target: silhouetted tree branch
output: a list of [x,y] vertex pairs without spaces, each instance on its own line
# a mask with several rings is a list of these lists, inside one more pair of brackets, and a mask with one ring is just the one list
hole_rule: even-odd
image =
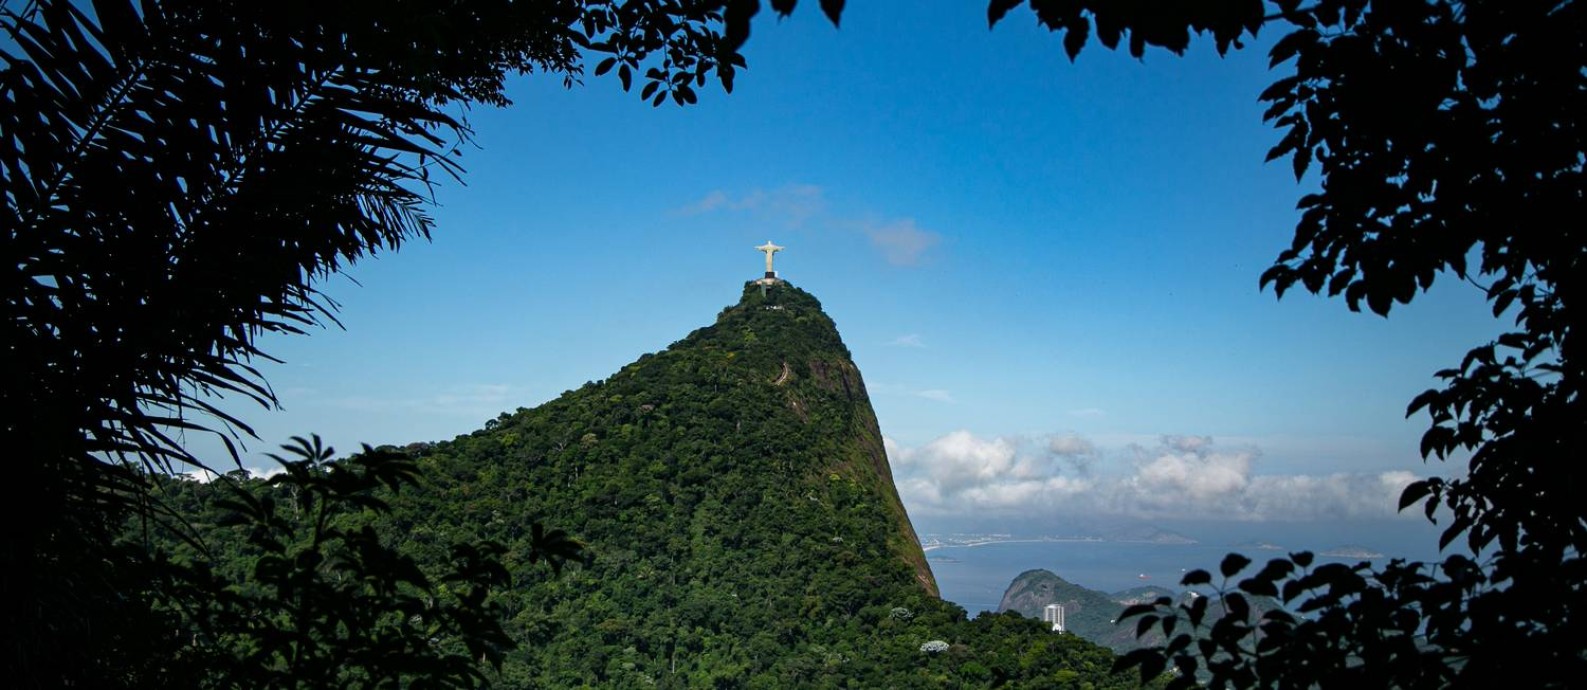
[[[1587,414],[1581,394],[1587,368],[1578,337],[1587,240],[1582,228],[1587,140],[1587,17],[1580,3],[1565,1],[1374,2],[1354,0],[1139,3],[1105,0],[1030,3],[1039,23],[1063,35],[1064,49],[1074,59],[1093,36],[1108,49],[1126,43],[1135,57],[1151,46],[1182,54],[1193,35],[1210,35],[1220,53],[1276,23],[1287,31],[1269,50],[1271,66],[1287,70],[1262,94],[1267,120],[1283,133],[1268,159],[1289,157],[1297,179],[1317,171],[1321,191],[1302,196],[1293,243],[1260,278],[1280,295],[1294,287],[1344,298],[1348,308],[1387,316],[1395,303],[1406,304],[1443,274],[1492,281],[1485,289],[1495,317],[1512,320],[1516,329],[1471,350],[1458,366],[1436,372],[1445,385],[1415,397],[1407,415],[1427,411],[1433,423],[1421,441],[1425,458],[1471,453],[1465,477],[1420,480],[1405,489],[1400,508],[1420,505],[1429,519],[1448,516],[1440,547],[1461,539],[1482,561],[1453,555],[1437,566],[1397,562],[1383,568],[1311,566],[1310,553],[1272,561],[1253,576],[1232,580],[1250,561],[1231,556],[1222,569],[1232,602],[1247,594],[1278,596],[1297,612],[1254,616],[1238,605],[1213,623],[1203,608],[1160,603],[1132,611],[1144,631],[1155,626],[1171,637],[1166,646],[1122,659],[1151,677],[1171,663],[1181,671],[1174,684],[1187,686],[1207,672],[1215,686],[1302,687],[1353,683],[1411,687],[1492,687],[1521,678],[1537,686],[1571,686],[1587,673],[1581,612],[1587,603],[1587,504],[1578,499],[1585,480],[1577,458],[1587,455]],[[992,0],[987,16],[995,24],[1022,0]],[[1208,574],[1197,572],[1185,584],[1209,583]]]
[[185,450],[184,433],[217,433],[236,456],[233,439],[249,435],[249,426],[214,405],[217,394],[237,394],[271,406],[275,395],[251,363],[270,356],[255,345],[263,333],[296,333],[334,319],[335,305],[315,288],[320,280],[378,252],[430,235],[433,224],[425,209],[434,175],[458,176],[457,149],[470,135],[458,104],[506,105],[502,82],[509,73],[543,72],[577,84],[588,55],[608,55],[625,90],[639,79],[648,98],[689,104],[709,77],[731,88],[748,19],[724,2],[646,0],[249,2],[237,0],[38,0],[0,5],[0,24],[11,39],[0,49],[0,170],[4,306],[0,433],[15,459],[2,498],[10,505],[30,504],[35,517],[6,530],[2,546],[10,679],[23,686],[109,683],[133,649],[144,607],[119,593],[146,575],[110,542],[127,515],[148,506],[144,472],[206,462]]

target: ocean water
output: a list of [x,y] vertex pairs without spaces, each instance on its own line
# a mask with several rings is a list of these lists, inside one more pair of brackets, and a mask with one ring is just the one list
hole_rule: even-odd
[[[1199,540],[1197,544],[1165,544],[1100,541],[1013,541],[972,546],[936,547],[926,554],[943,598],[963,606],[971,616],[981,611],[995,611],[1007,587],[1018,574],[1030,569],[1047,569],[1075,584],[1109,593],[1144,585],[1156,585],[1176,590],[1185,571],[1203,568],[1217,575],[1219,562],[1230,552],[1240,552],[1258,564],[1293,551],[1310,550],[1315,553],[1345,545],[1362,546],[1385,556],[1368,560],[1382,564],[1394,557],[1426,561],[1439,560],[1436,528],[1406,520],[1374,524],[1301,526],[1213,525],[1193,531],[1176,527],[1175,531]],[[1319,562],[1356,563],[1364,559],[1317,557]],[[1276,550],[1255,548],[1256,542],[1282,547]]]

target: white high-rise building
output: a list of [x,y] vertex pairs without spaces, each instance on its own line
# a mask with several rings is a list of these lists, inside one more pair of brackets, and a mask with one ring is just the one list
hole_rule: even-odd
[[1042,620],[1051,624],[1053,631],[1061,634],[1065,632],[1065,612],[1063,606],[1055,603],[1046,606],[1042,616]]

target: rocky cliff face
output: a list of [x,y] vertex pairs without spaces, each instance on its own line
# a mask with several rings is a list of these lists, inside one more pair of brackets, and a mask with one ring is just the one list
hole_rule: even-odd
[[786,412],[796,417],[806,437],[813,431],[825,434],[822,451],[811,457],[807,449],[790,444],[785,451],[810,458],[817,475],[838,475],[875,497],[876,518],[885,532],[888,554],[909,566],[920,589],[936,597],[936,583],[893,481],[879,426],[861,375],[834,324],[811,294],[783,282],[766,288],[747,284],[740,303],[722,312],[712,327],[698,331],[674,347],[745,347],[733,357],[738,367],[769,374],[772,387],[779,389],[786,401]]

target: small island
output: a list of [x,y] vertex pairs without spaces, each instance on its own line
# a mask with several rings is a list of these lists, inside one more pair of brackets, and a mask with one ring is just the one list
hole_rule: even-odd
[[1234,545],[1234,548],[1239,549],[1271,551],[1283,551],[1284,547],[1267,542],[1257,540],[1242,543]]
[[1119,542],[1126,543],[1144,543],[1166,545],[1199,545],[1199,540],[1174,532],[1154,527],[1141,527],[1108,530],[1101,533],[1082,533],[1063,535],[1018,536],[1004,533],[974,534],[957,533],[944,535],[934,534],[923,534],[920,541],[923,551],[928,553],[939,549],[953,547],[973,547],[998,544],[1027,543]]
[[1319,552],[1321,556],[1337,558],[1368,559],[1385,558],[1384,554],[1364,546],[1351,544],[1339,546]]

